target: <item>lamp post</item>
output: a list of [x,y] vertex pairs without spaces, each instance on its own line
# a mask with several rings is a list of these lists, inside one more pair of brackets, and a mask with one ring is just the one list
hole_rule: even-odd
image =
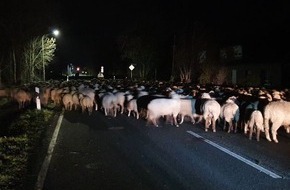
[[[46,38],[48,34],[44,34],[46,35],[43,35],[41,39],[42,53],[42,62],[43,76],[43,80],[44,82],[46,78],[45,73],[45,61],[44,57],[45,53],[44,51],[45,51],[44,39]],[[59,30],[54,29],[52,33],[55,37],[59,35]]]

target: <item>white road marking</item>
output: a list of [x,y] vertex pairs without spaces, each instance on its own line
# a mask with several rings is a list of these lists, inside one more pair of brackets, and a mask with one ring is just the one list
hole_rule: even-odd
[[199,135],[191,131],[188,131],[186,132],[198,138],[200,138],[205,142],[211,145],[228,154],[249,165],[262,172],[272,177],[273,178],[282,178],[282,176],[278,175],[275,173],[262,167],[243,157],[215,143],[207,139],[206,139]]
[[39,172],[35,188],[37,190],[42,190],[43,188],[44,183],[49,166],[51,159],[55,144],[56,144],[56,142],[60,128],[63,119],[64,113],[64,111],[62,111],[62,112],[60,115],[55,129],[51,140],[48,149],[47,154],[42,165],[40,172]]

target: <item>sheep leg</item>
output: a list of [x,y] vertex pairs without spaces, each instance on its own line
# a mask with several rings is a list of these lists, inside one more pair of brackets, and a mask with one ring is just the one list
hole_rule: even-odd
[[227,123],[224,119],[223,121],[223,129],[225,132]]
[[139,119],[139,113],[137,109],[135,108],[136,109],[132,109],[134,110],[136,119]]
[[257,128],[257,132],[256,137],[257,141],[260,141],[260,129]]
[[245,130],[245,129],[247,125],[245,124],[248,122],[240,121],[239,121],[237,125],[240,127],[241,131],[245,131],[244,132],[246,135]]
[[114,109],[113,107],[114,117],[118,116],[117,115],[117,108],[114,107]]
[[237,122],[234,122],[234,133],[237,133],[237,129],[238,125]]
[[147,119],[149,116],[149,115],[148,111],[144,110],[143,111],[145,112],[144,115],[146,114],[145,118]]
[[202,116],[198,115],[197,118],[197,123],[200,123],[202,120]]
[[229,133],[230,133],[233,127],[233,123],[231,119],[228,123],[229,123],[228,132]]
[[211,118],[212,128],[213,132],[216,132],[216,123],[214,117]]
[[196,121],[195,120],[196,116],[197,118],[196,114],[194,114],[191,116],[191,120],[192,124],[195,124]]
[[124,111],[124,107],[122,106],[120,106],[121,111],[120,112],[122,115]]
[[207,117],[205,120],[205,131],[206,133],[208,131],[208,127],[209,123],[208,125],[209,122]]
[[158,127],[158,125],[156,120],[155,117],[152,121],[154,126],[157,127]]
[[19,109],[21,109],[25,106],[23,106],[23,102],[21,100],[19,103]]
[[264,129],[266,138],[270,143],[272,141],[270,137],[269,130],[269,120],[267,119],[264,120],[264,126],[265,124]]
[[147,121],[147,125],[149,125],[151,122],[155,127],[159,127],[158,126],[156,119],[156,116],[152,115],[153,114],[149,111],[147,111],[147,119],[146,117]]
[[93,107],[88,107],[89,116],[90,115],[92,114]]
[[244,134],[247,135],[248,127],[248,123],[247,121],[244,125]]
[[285,126],[286,132],[286,133],[290,133],[290,126]]
[[174,125],[177,127],[179,127],[177,120],[177,115],[173,115]]
[[252,140],[253,129],[253,125],[251,125],[253,124],[249,125],[249,140]]
[[209,117],[208,116],[205,120],[205,131],[207,132],[209,127],[211,124],[211,118]]
[[181,115],[181,119],[179,123],[180,124],[182,124],[184,120],[184,115]]
[[277,136],[277,130],[280,126],[280,124],[274,123],[273,122],[271,131],[273,140],[275,143],[278,143]]

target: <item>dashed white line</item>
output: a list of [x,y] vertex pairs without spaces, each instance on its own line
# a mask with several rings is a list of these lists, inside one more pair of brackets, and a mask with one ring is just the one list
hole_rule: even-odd
[[201,139],[205,142],[211,145],[228,154],[249,165],[262,172],[272,177],[273,178],[282,178],[282,176],[278,175],[275,173],[256,164],[249,160],[221,146],[209,140],[204,138],[201,136],[197,134],[192,131],[188,131],[186,132],[196,137]]
[[44,183],[49,166],[51,159],[55,144],[56,144],[56,142],[60,128],[63,118],[64,111],[62,111],[62,112],[60,115],[55,129],[51,140],[48,149],[47,154],[45,158],[39,173],[38,176],[37,181],[35,187],[36,190],[42,190],[43,188]]

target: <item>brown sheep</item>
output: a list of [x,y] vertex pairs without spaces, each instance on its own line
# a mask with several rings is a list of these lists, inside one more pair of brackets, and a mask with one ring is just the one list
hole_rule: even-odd
[[90,116],[92,113],[94,105],[94,101],[88,96],[81,94],[79,96],[81,108],[82,109],[82,113],[83,113],[87,110]]
[[69,110],[70,112],[72,110],[73,102],[73,98],[72,94],[69,93],[65,94],[62,98],[62,100],[65,110]]
[[19,106],[19,110],[20,109],[26,108],[24,107],[28,105],[31,103],[32,97],[30,93],[25,91],[21,89],[17,91],[14,95],[14,99],[18,102]]

